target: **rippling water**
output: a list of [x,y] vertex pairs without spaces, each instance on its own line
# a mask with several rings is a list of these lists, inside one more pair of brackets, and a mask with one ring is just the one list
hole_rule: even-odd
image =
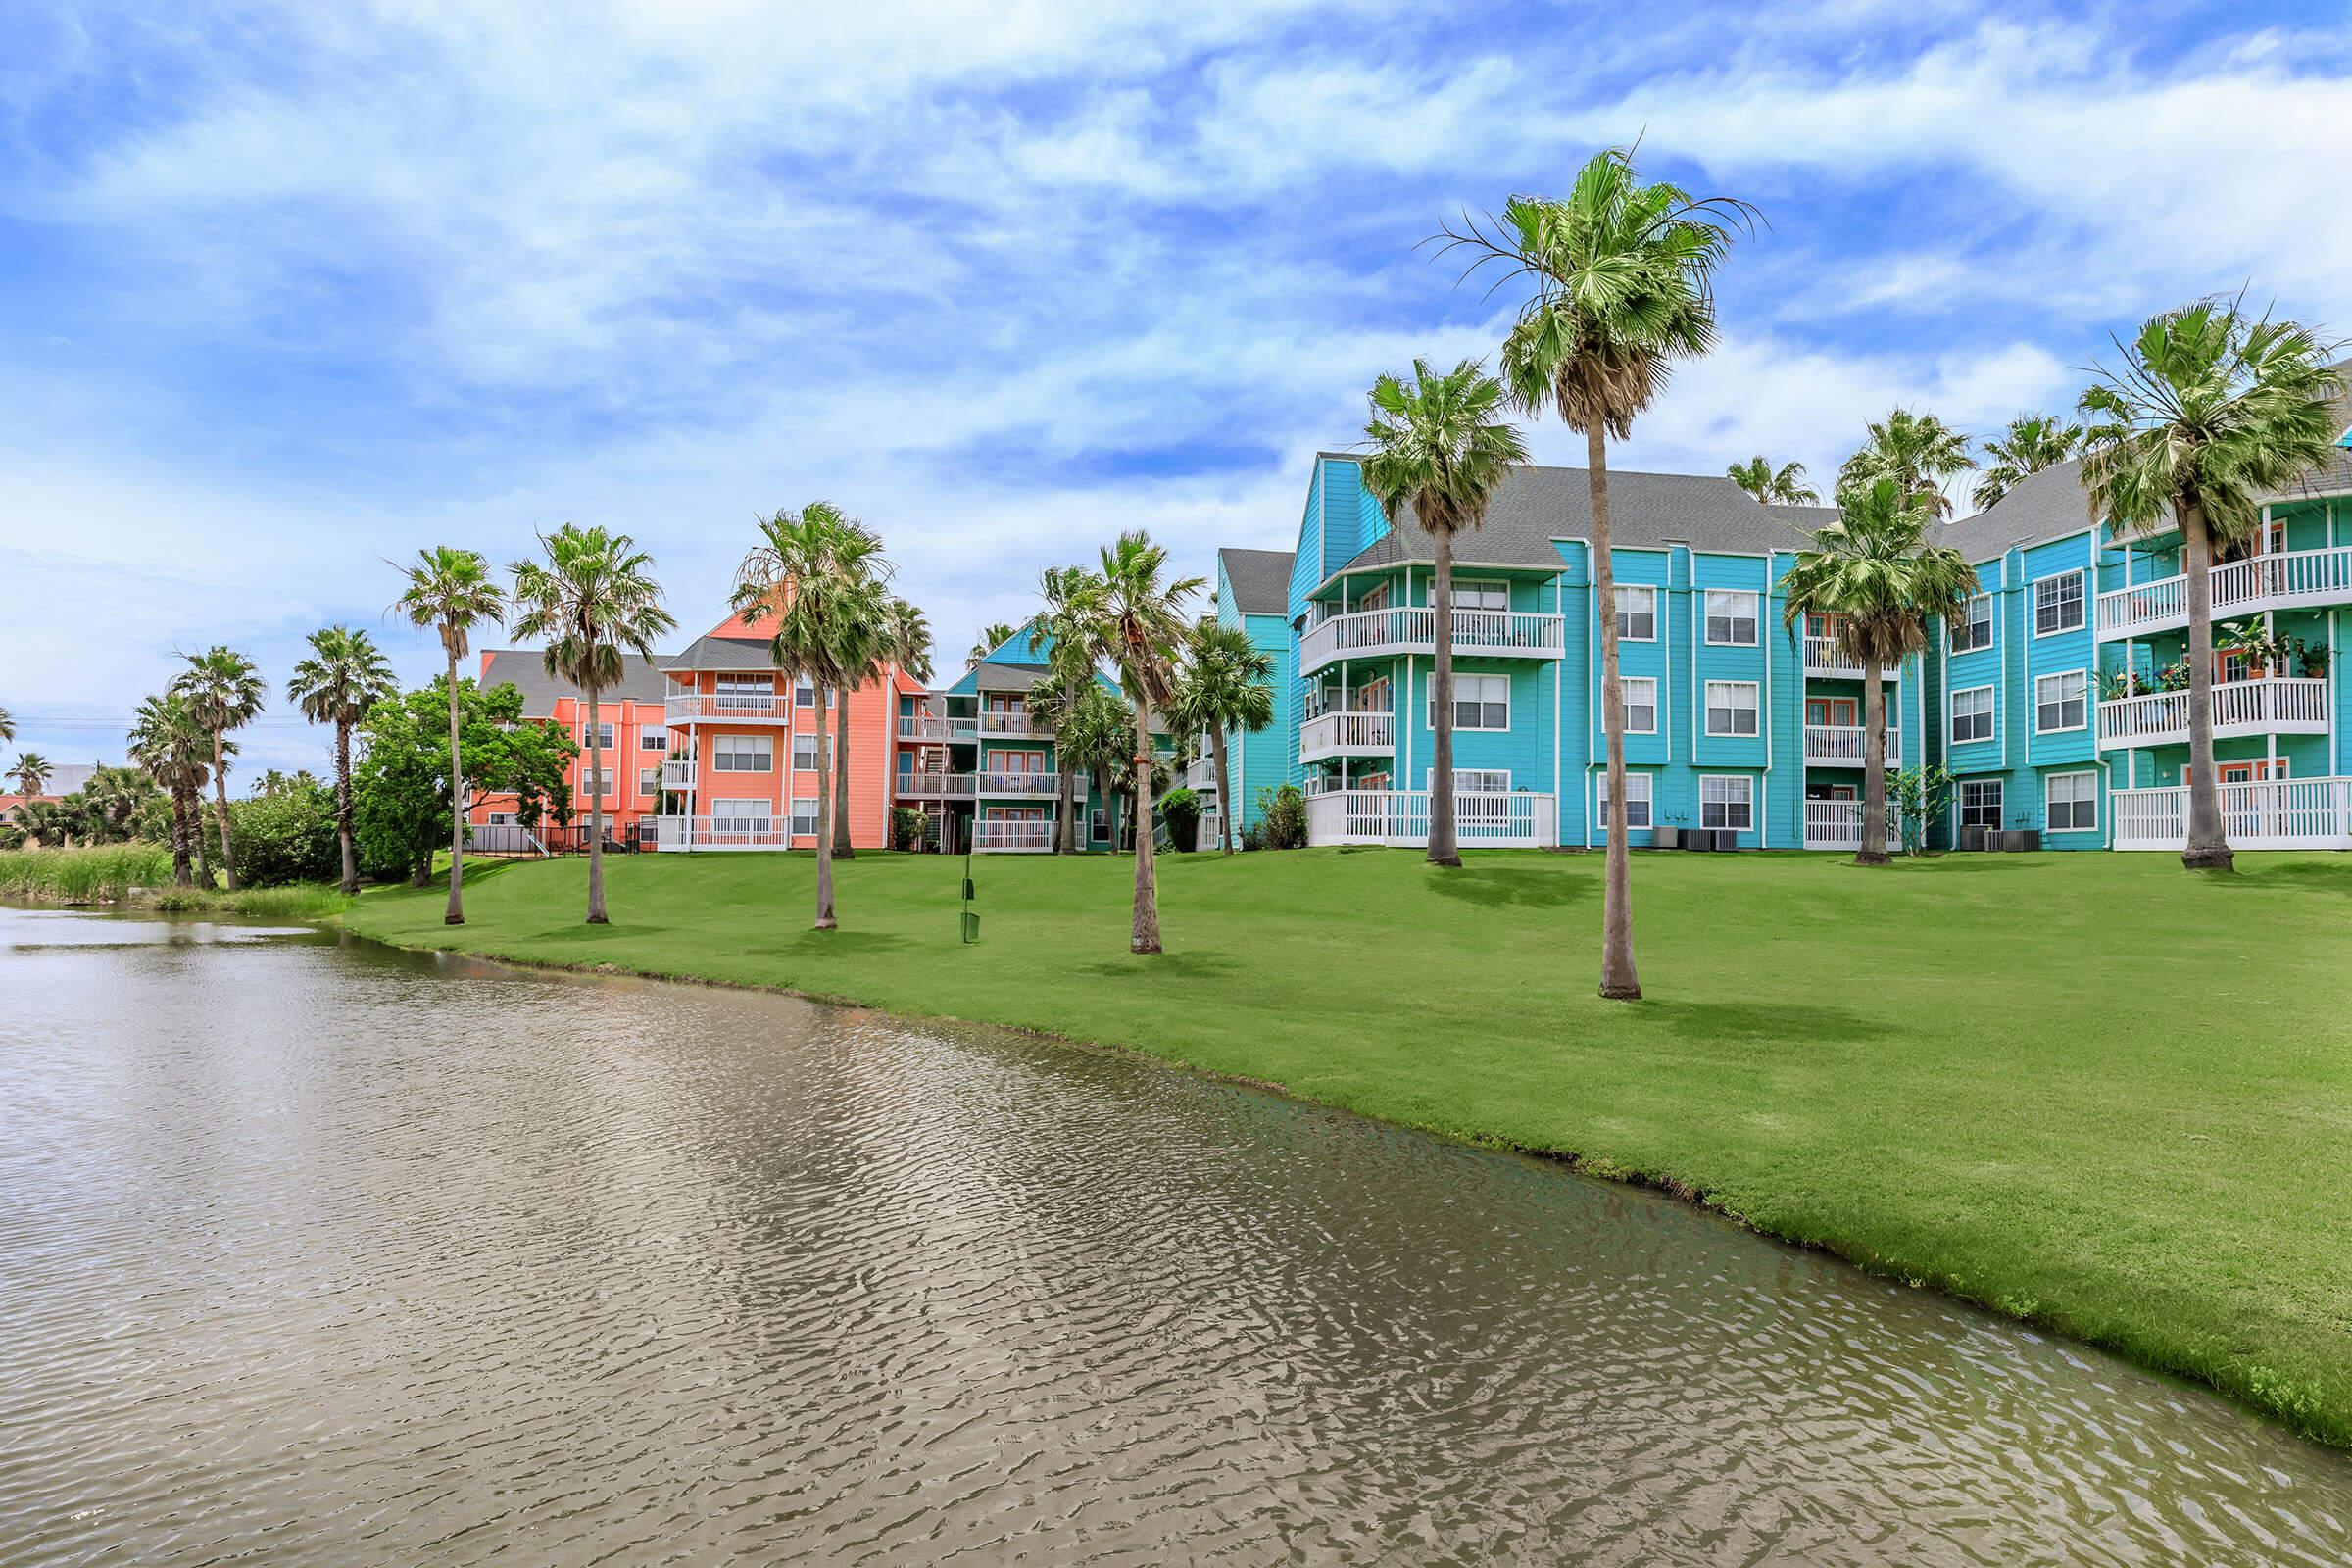
[[2342,1562],[2352,1555],[2352,1467],[2195,1392],[1753,1237],[1670,1201],[1102,1055],[737,992],[543,977],[315,938],[0,908],[0,1562],[275,1563],[1175,1562]]

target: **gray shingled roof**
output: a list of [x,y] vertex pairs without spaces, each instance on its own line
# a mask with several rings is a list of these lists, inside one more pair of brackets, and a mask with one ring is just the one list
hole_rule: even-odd
[[[2352,493],[2352,450],[2339,445],[2331,452],[2328,461],[2310,474],[2262,499],[2294,500],[2316,495],[2337,495]],[[2334,419],[2338,441],[2352,425],[2352,390],[2336,402]],[[2340,372],[2352,377],[2352,359],[2333,367]]]
[[1293,552],[1233,548],[1219,550],[1219,557],[1235,602],[1232,608],[1242,614],[1287,615],[1289,600],[1289,586],[1294,561]]
[[[1639,548],[1685,544],[1696,549],[1757,554],[1802,547],[1791,521],[1776,515],[1728,477],[1612,470],[1608,474],[1613,539],[1619,547]],[[1460,564],[1557,567],[1561,558],[1550,542],[1554,538],[1590,539],[1592,527],[1588,471],[1577,467],[1527,466],[1513,471],[1496,493],[1480,529],[1457,538],[1454,552]],[[1408,508],[1390,531],[1347,564],[1351,569],[1432,559],[1433,543],[1411,518]]]
[[983,662],[974,671],[976,690],[983,692],[1027,692],[1047,677],[1049,671],[1046,665],[1000,662]]
[[711,670],[771,669],[775,667],[769,639],[720,637],[706,635],[699,638],[682,653],[664,658],[660,667],[668,670]]
[[[551,716],[557,700],[581,696],[574,684],[547,673],[541,650],[490,650],[483,683],[486,687],[511,682],[522,693],[524,717]],[[661,673],[662,655],[652,660],[626,655],[627,673],[621,685],[600,695],[607,698],[646,702],[662,701],[667,686]]]
[[1839,512],[1835,506],[1766,503],[1766,512],[1801,533],[1810,534],[1840,517]]
[[2082,460],[2074,459],[2027,476],[2011,487],[1993,507],[1943,525],[1935,542],[1959,550],[1972,563],[1993,560],[2013,546],[2036,543],[2082,532],[2091,525],[2087,494],[2082,479]]

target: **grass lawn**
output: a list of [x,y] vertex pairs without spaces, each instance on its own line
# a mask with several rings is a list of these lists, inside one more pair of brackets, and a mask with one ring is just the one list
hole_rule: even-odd
[[638,856],[607,860],[612,925],[584,926],[584,862],[510,863],[467,878],[467,927],[445,929],[441,889],[368,893],[345,922],[370,937],[536,961],[783,986],[902,1011],[1017,1025],[1111,1043],[1406,1124],[1582,1158],[1590,1169],[1675,1185],[1770,1232],[2028,1317],[2217,1386],[2329,1443],[2352,1444],[2352,855],[2241,855],[2235,878],[2193,878],[2167,855],[1967,856],[1866,871],[1825,855],[1638,856],[1635,931],[1647,1001],[1629,1006],[1596,999],[1601,858],[1491,852],[1446,874],[1405,850],[1162,858],[1163,956],[1127,955],[1130,860],[1009,856],[977,861],[982,942],[957,943],[958,859],[869,855],[838,867],[841,931],[808,930],[813,863],[808,856]]

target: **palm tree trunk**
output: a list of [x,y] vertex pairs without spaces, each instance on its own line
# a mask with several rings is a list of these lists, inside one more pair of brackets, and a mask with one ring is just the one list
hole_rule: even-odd
[[1433,527],[1434,551],[1433,604],[1435,666],[1432,688],[1434,715],[1427,856],[1428,862],[1448,867],[1460,865],[1456,835],[1453,783],[1453,726],[1451,626],[1452,561],[1450,529]]
[[[1075,854],[1078,847],[1074,819],[1073,779],[1057,736],[1054,760],[1057,774],[1057,828],[1055,838],[1055,854]],[[1075,705],[1076,688],[1064,684],[1059,710],[1065,720]]]
[[590,767],[587,781],[591,800],[591,830],[589,848],[587,924],[609,924],[605,901],[603,853],[604,827],[600,704],[600,691],[590,685],[586,690]]
[[337,774],[337,830],[340,858],[340,891],[348,897],[358,892],[356,864],[354,808],[352,793],[350,745],[351,725],[347,717],[338,721],[336,760]]
[[203,827],[201,785],[191,781],[185,789],[186,808],[198,879],[209,892],[213,887],[209,851]]
[[1222,725],[1211,725],[1211,738],[1217,785],[1221,854],[1228,856],[1234,854],[1233,833],[1234,806],[1230,794],[1228,747]]
[[2190,765],[2186,834],[2181,859],[2185,868],[2233,871],[2233,855],[2227,840],[2213,748],[2212,717],[2213,658],[2210,572],[2212,550],[2210,530],[2201,505],[2191,503],[2179,508],[2185,559],[2187,612],[2187,657],[2190,667],[2189,738]]
[[172,870],[173,885],[179,887],[187,887],[191,884],[189,843],[189,813],[184,792],[175,782],[171,789]]
[[216,786],[216,817],[220,836],[224,884],[227,890],[234,891],[237,887],[230,834],[223,758],[224,747],[223,732],[217,728],[213,731],[214,749],[214,779]]
[[831,785],[831,771],[824,765],[826,745],[826,706],[820,698],[812,710],[818,760],[819,818],[816,848],[816,911],[814,929],[831,930],[838,928],[834,906],[832,830],[832,814],[837,808]]
[[1617,624],[1614,603],[1613,543],[1606,477],[1605,428],[1597,418],[1587,426],[1589,492],[1593,523],[1593,588],[1601,639],[1602,691],[1607,785],[1611,807],[1605,854],[1603,939],[1600,996],[1614,1000],[1638,1000],[1642,996],[1633,950],[1630,898],[1630,847],[1625,808],[1624,718]]
[[1148,704],[1138,700],[1135,710],[1135,734],[1136,748],[1134,793],[1135,849],[1136,864],[1131,942],[1131,954],[1153,955],[1162,952],[1155,893],[1153,852],[1152,841],[1150,793],[1152,774]]
[[849,728],[849,685],[845,681],[836,691],[836,734],[833,741],[834,794],[835,804],[831,833],[833,855],[838,858],[855,858],[855,853],[846,806],[850,793]]
[[453,817],[448,900],[444,917],[446,926],[465,924],[462,901],[462,863],[466,804],[460,749],[460,711],[456,654],[450,653],[447,662],[447,684]]
[[1887,865],[1886,765],[1883,676],[1881,664],[1874,659],[1864,661],[1864,747],[1865,794],[1861,840],[1856,858],[1857,865]]

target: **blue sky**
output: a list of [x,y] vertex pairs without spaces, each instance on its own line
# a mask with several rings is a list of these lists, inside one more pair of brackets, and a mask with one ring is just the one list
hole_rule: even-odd
[[[1721,351],[1682,371],[1618,461],[1707,473],[1757,451],[1826,471],[1898,400],[1981,432],[2024,408],[2069,406],[2110,332],[2189,295],[2240,286],[2336,333],[2352,331],[2352,50],[2345,7],[2180,4],[2011,11],[1919,3],[1632,7],[1327,4],[776,6],[675,0],[541,8],[480,0],[113,6],[16,0],[0,14],[0,699],[53,761],[120,756],[119,724],[187,650],[225,641],[253,652],[280,686],[307,631],[334,619],[373,627],[407,676],[428,671],[434,649],[384,618],[398,559],[444,541],[515,560],[538,529],[571,519],[624,528],[654,553],[685,633],[714,622],[755,514],[829,497],[880,528],[953,666],[980,622],[1024,613],[1039,570],[1142,525],[1205,573],[1217,544],[1288,545],[1312,450],[1353,440],[1370,377],[1411,360],[1491,354],[1505,311],[1414,249],[1448,215],[1557,187],[1592,149],[1640,136],[1646,172],[1755,201],[1769,220],[1723,274]],[[247,746],[252,765],[321,764],[326,745],[280,705]],[[1574,462],[1570,438],[1537,422],[1538,456]]]

